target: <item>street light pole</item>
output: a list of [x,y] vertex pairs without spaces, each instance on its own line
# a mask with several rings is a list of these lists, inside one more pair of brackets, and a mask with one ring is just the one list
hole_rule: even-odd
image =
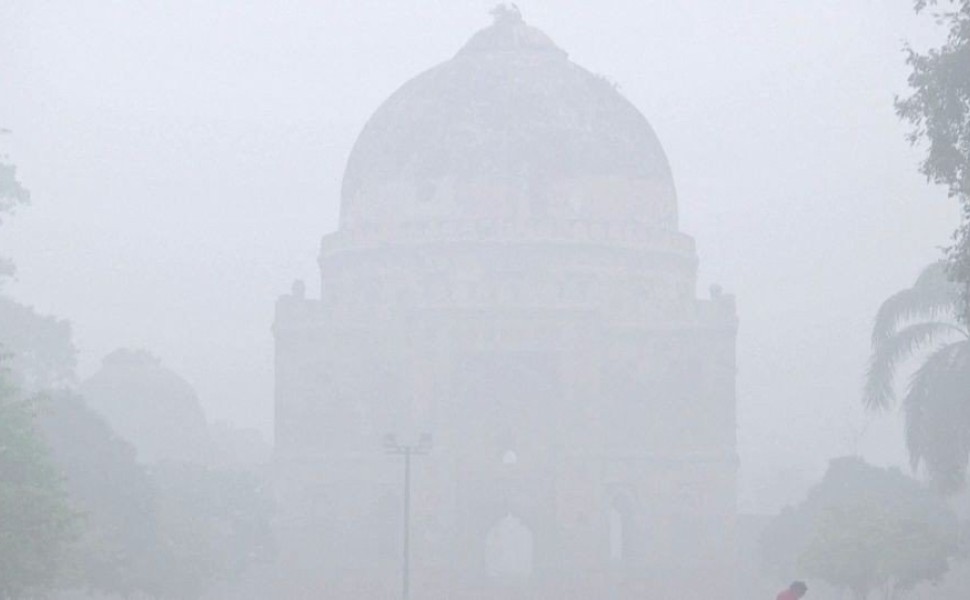
[[405,445],[404,450],[405,471],[404,488],[404,508],[403,525],[404,529],[403,538],[403,571],[402,596],[403,600],[409,600],[410,596],[410,562],[409,558],[410,542],[410,482],[411,448]]
[[392,433],[384,436],[384,449],[388,454],[403,455],[404,459],[404,492],[403,515],[403,567],[402,596],[403,600],[409,600],[410,596],[410,499],[411,459],[412,455],[422,455],[430,452],[432,445],[432,438],[430,434],[422,434],[417,443],[400,443]]

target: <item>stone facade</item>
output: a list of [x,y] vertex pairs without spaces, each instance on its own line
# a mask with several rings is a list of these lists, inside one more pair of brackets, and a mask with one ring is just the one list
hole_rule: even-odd
[[[358,139],[345,176],[341,228],[322,240],[320,297],[309,298],[301,282],[278,301],[276,312],[276,468],[281,598],[390,598],[400,590],[402,463],[382,450],[383,434],[434,433],[434,449],[413,461],[412,556],[413,598],[707,598],[730,590],[735,528],[735,311],[733,298],[715,291],[707,301],[695,298],[696,256],[692,239],[676,230],[676,204],[667,161],[647,122],[610,86],[571,63],[544,35],[504,11],[453,59],[410,82],[381,108]],[[444,116],[423,114],[443,102],[450,107]],[[484,80],[483,93],[462,96]],[[477,153],[467,162],[452,153]],[[622,158],[631,152],[647,165]]]

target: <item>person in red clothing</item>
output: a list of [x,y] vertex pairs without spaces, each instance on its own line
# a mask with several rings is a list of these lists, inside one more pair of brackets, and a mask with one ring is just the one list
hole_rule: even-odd
[[788,588],[777,595],[776,600],[800,600],[807,592],[807,587],[805,583],[800,581],[795,581]]

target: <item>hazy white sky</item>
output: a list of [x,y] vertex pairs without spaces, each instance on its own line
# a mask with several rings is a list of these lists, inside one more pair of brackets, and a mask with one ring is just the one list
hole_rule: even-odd
[[[196,387],[210,416],[270,430],[272,415],[272,313],[274,300],[297,277],[316,285],[315,262],[320,236],[336,227],[341,172],[355,136],[378,104],[408,78],[452,56],[468,37],[489,22],[490,0],[152,1],[6,0],[0,4],[0,124],[15,133],[1,142],[17,163],[34,202],[0,229],[0,254],[12,255],[21,271],[13,293],[39,309],[71,319],[81,354],[81,376],[92,373],[103,354],[121,345],[152,349]],[[910,0],[600,0],[520,0],[526,20],[544,30],[580,64],[611,79],[648,117],[666,148],[678,186],[682,229],[696,237],[701,259],[700,295],[715,281],[737,295],[741,320],[738,379],[743,507],[767,508],[824,467],[827,457],[851,451],[865,419],[856,407],[873,313],[883,297],[908,284],[944,243],[956,221],[957,209],[915,172],[919,153],[908,146],[892,108],[893,94],[905,92],[904,39],[922,46],[937,35],[931,20],[913,17]],[[873,424],[857,447],[875,462],[902,462],[901,420],[895,415]]]

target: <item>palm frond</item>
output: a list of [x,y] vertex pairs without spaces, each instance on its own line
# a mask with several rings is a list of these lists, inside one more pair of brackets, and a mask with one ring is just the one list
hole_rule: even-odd
[[899,326],[909,321],[920,319],[936,319],[945,315],[952,315],[959,299],[959,288],[949,280],[946,273],[944,263],[936,262],[925,268],[912,287],[900,291],[886,299],[879,308],[872,331],[872,346],[877,347],[885,340],[895,334]]
[[962,333],[950,323],[933,321],[909,325],[883,340],[875,347],[868,366],[863,394],[863,404],[869,410],[876,411],[890,409],[895,403],[894,383],[898,366],[917,352],[930,346],[934,343],[953,335]]
[[937,349],[914,374],[904,401],[906,420],[906,439],[912,468],[916,470],[921,464],[925,466],[932,482],[943,492],[952,493],[963,487],[970,455],[970,340],[960,340]]

